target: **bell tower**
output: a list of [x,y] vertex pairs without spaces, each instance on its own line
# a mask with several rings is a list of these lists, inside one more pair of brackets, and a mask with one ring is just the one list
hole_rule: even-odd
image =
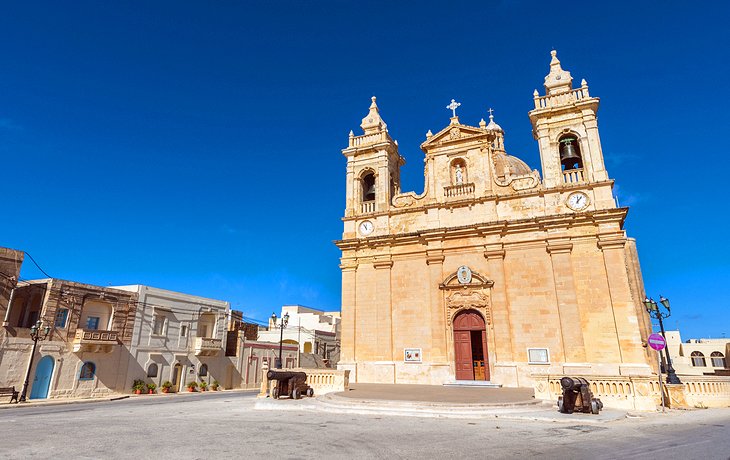
[[392,197],[400,192],[400,168],[405,162],[404,158],[399,155],[397,143],[389,135],[386,123],[381,118],[375,96],[372,100],[368,113],[363,119],[361,125],[364,134],[357,136],[350,130],[348,147],[341,151],[347,159],[346,204],[345,217],[352,217],[361,215],[385,212],[389,209]]
[[562,69],[557,53],[553,49],[549,73],[545,78],[544,86],[546,94],[541,97],[536,89],[533,94],[535,107],[529,114],[533,129],[533,134],[539,145],[543,174],[544,187],[551,188],[604,181],[608,180],[603,157],[596,116],[599,104],[599,98],[590,96],[586,79],[581,80],[581,87],[573,88],[571,73]]

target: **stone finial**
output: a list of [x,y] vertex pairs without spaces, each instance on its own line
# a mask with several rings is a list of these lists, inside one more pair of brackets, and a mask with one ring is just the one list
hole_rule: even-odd
[[394,140],[394,143],[397,147],[398,145],[398,141],[396,140]]
[[349,136],[350,137],[354,137],[354,132],[351,130],[350,129]]
[[426,138],[429,139],[433,136],[433,134],[431,130],[429,129],[427,133],[426,134]]
[[371,99],[371,104],[369,108],[369,113],[364,117],[360,126],[366,134],[376,133],[378,132],[387,131],[387,125],[382,119],[379,113],[379,109],[376,103],[376,98],[374,95]]
[[588,85],[587,86],[587,81],[584,79],[582,79],[581,82],[581,86],[583,87],[587,87]]
[[537,89],[535,89],[533,93],[533,97],[536,98],[540,97],[539,96],[539,93]]
[[484,119],[482,118],[479,123],[479,127],[482,129],[485,129],[486,127],[486,123]]
[[547,94],[555,94],[569,91],[572,87],[572,78],[569,72],[562,69],[560,62],[557,57],[557,51],[552,49],[551,53],[550,72],[545,78],[544,86]]

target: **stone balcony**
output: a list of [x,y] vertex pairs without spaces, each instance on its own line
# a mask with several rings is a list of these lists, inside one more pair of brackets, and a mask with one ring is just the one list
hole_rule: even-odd
[[475,190],[475,183],[463,183],[465,184],[460,184],[449,186],[444,187],[444,193],[445,197],[449,198],[458,197],[469,197],[473,195]]
[[196,337],[194,343],[194,352],[196,356],[214,356],[220,353],[222,349],[222,339],[203,337]]
[[96,352],[109,353],[113,351],[115,346],[119,344],[118,332],[105,330],[94,330],[76,329],[75,336],[73,342],[73,353],[88,352]]

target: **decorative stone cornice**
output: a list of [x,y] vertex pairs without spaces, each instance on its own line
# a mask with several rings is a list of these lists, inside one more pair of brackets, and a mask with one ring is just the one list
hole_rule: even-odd
[[623,249],[627,241],[625,235],[621,234],[610,234],[608,235],[598,235],[597,245],[601,250],[612,249]]
[[440,250],[428,250],[426,253],[426,261],[427,265],[436,265],[444,263],[445,257],[443,253],[443,250],[439,249]]
[[373,262],[373,267],[376,269],[389,269],[392,267],[393,263],[389,256],[386,258],[376,258]]
[[349,261],[344,261],[339,265],[340,269],[344,272],[352,271],[356,271],[358,266],[358,262],[351,260],[347,260]]
[[546,247],[547,252],[551,254],[564,253],[571,253],[573,246],[569,239],[559,239],[557,240],[548,240]]

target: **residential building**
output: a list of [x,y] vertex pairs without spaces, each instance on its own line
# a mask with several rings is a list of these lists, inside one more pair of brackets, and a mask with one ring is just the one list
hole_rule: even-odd
[[730,353],[730,339],[724,338],[689,339],[682,342],[680,331],[666,331],[667,349],[671,358],[673,367],[678,375],[730,375],[730,365],[727,358]]
[[229,302],[191,295],[143,285],[115,286],[115,289],[134,293],[139,299],[129,351],[132,357],[126,375],[127,387],[131,388],[134,379],[141,379],[159,386],[167,380],[173,384],[172,391],[180,391],[191,381],[212,383],[217,380],[223,388],[237,388],[238,372],[235,358],[226,356],[224,347],[227,336],[230,307]]
[[138,295],[126,291],[51,278],[18,283],[12,293],[12,300],[2,313],[4,318],[0,341],[2,352],[0,364],[0,386],[15,386],[17,390],[22,388],[33,345],[30,334],[32,326],[38,322],[51,328],[46,339],[38,343],[31,370],[27,398],[32,399],[75,397],[96,397],[126,391],[125,377],[130,357],[128,349],[131,340]]

